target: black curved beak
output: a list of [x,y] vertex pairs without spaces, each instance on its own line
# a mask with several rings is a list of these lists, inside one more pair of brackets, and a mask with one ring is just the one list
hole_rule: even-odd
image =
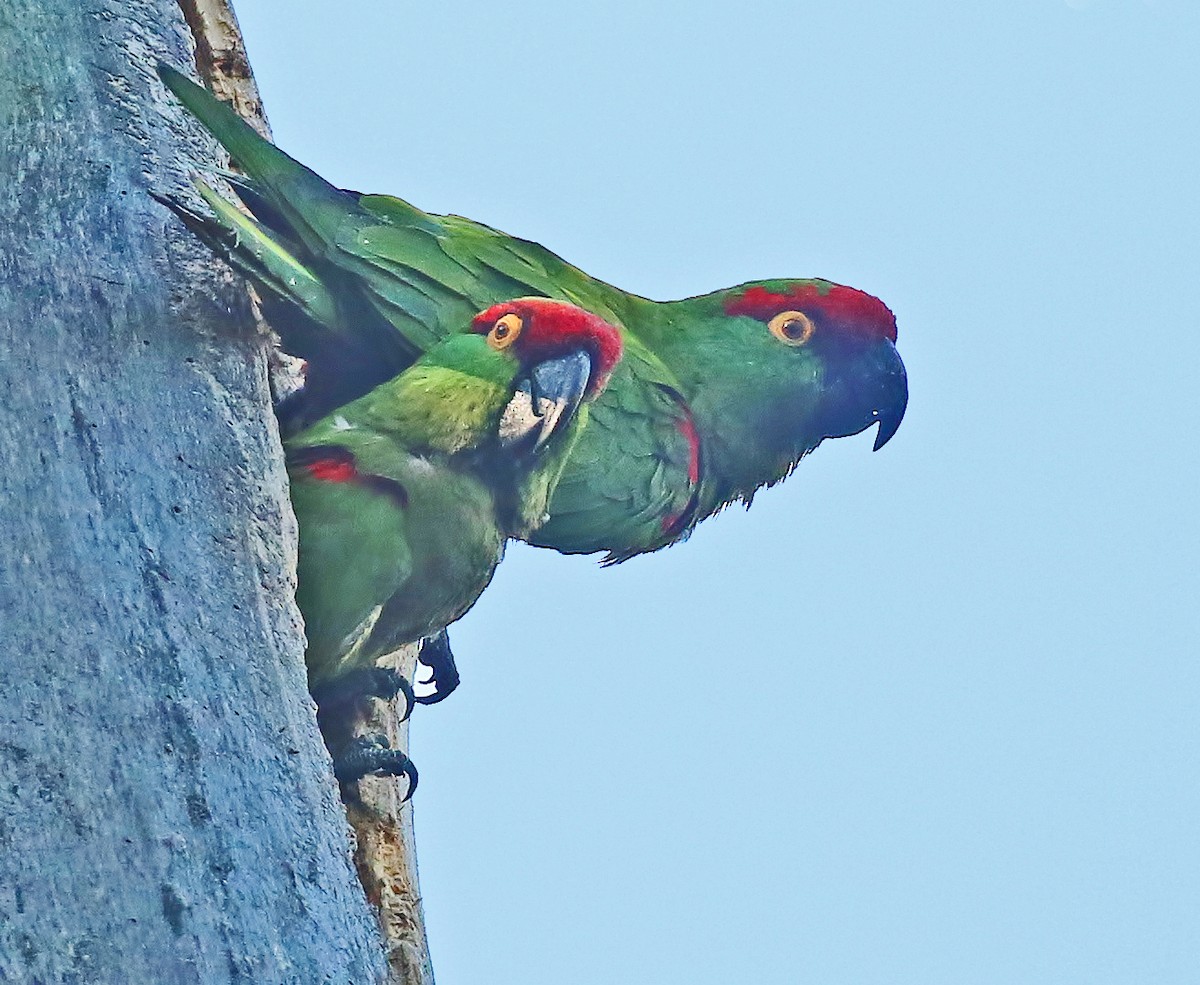
[[878,451],[895,435],[904,417],[908,400],[907,374],[903,363],[894,345],[886,340],[879,348],[876,361],[877,383],[877,400],[871,414],[880,422],[873,450]]
[[502,446],[509,447],[529,443],[531,450],[535,452],[542,448],[552,435],[571,420],[587,389],[592,369],[590,356],[581,349],[565,356],[540,362],[534,365],[526,377],[521,379],[500,420],[499,436]]
[[827,401],[825,405],[824,432],[826,437],[841,437],[859,433],[875,424],[879,426],[873,448],[878,451],[894,436],[904,417],[908,399],[907,378],[905,368],[893,343],[885,338],[871,342],[868,348],[844,354],[834,363],[839,367],[826,386]]
[[871,412],[880,424],[872,450],[878,451],[895,435],[904,417],[908,400],[908,393],[906,369],[894,345],[889,340],[882,345],[877,357],[877,401]]

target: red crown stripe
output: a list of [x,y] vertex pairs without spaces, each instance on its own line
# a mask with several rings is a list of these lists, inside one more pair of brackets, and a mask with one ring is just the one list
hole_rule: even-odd
[[817,285],[797,283],[784,293],[775,293],[761,286],[750,287],[744,292],[725,301],[725,312],[731,315],[745,315],[764,321],[783,311],[793,308],[861,334],[895,341],[897,337],[895,315],[879,299],[856,289],[835,284],[824,292]]
[[523,331],[514,346],[524,358],[534,360],[549,357],[573,345],[581,345],[590,351],[595,362],[592,375],[592,390],[598,389],[603,384],[622,355],[622,343],[619,330],[599,317],[572,304],[546,298],[528,297],[494,305],[475,317],[472,322],[472,331],[485,335],[500,317],[511,312],[520,315],[525,323]]

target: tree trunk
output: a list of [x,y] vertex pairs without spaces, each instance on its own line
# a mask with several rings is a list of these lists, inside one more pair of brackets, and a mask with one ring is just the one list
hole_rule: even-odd
[[320,982],[371,983],[388,974],[378,931],[351,862],[346,824],[306,688],[301,630],[293,602],[294,528],[267,390],[264,350],[239,286],[219,280],[210,261],[147,192],[183,188],[188,164],[212,154],[154,77],[154,61],[189,62],[189,37],[180,8],[168,0],[5,0],[0,12],[0,417],[0,660],[0,980],[16,982]]

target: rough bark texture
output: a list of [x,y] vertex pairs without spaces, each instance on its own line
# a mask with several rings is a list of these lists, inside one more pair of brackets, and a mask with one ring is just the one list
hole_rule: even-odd
[[[354,861],[368,898],[377,911],[394,985],[433,985],[434,980],[425,929],[418,879],[412,802],[400,803],[403,789],[396,781],[367,777],[358,784],[359,799],[348,806],[347,812],[355,837]],[[408,723],[398,723],[395,705],[374,703],[366,717],[355,725],[354,734],[386,735],[392,747],[408,751]],[[416,665],[416,647],[407,647],[393,655],[389,662],[412,681]]]
[[245,49],[235,15],[227,0],[178,0],[194,40],[196,69],[199,75],[220,98],[230,103],[264,136],[270,138],[270,130]]
[[350,861],[346,826],[306,689],[298,618],[291,600],[294,533],[268,399],[263,351],[237,287],[218,283],[211,263],[146,191],[182,188],[186,153],[201,161],[211,152],[153,76],[156,59],[185,65],[191,58],[183,16],[173,0],[4,0],[0,19],[0,532],[0,980],[16,982],[372,983],[387,975],[377,930]]
[[[391,985],[434,985],[419,889],[411,802],[401,803],[403,784],[389,779],[366,779],[358,785],[359,799],[348,806],[347,815],[353,833],[354,861],[366,894],[377,915],[387,954]],[[194,38],[196,73],[221,98],[229,102],[264,136],[272,136],[233,11],[225,0],[180,0],[180,5]],[[393,747],[408,750],[408,728],[397,720],[396,707],[375,702],[363,709],[365,715],[348,729],[353,735],[387,735]],[[269,352],[271,380],[276,398],[297,387],[296,363],[273,349]],[[411,679],[416,665],[416,647],[407,647],[392,656],[390,663]],[[256,319],[259,308],[252,304]]]

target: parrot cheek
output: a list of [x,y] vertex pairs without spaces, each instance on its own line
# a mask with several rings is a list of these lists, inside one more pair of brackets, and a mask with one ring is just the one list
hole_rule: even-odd
[[794,463],[798,458],[812,450],[827,434],[823,419],[823,405],[819,398],[821,389],[819,373],[805,372],[801,381],[794,377],[783,382],[761,420],[761,434],[764,445],[783,461]]
[[532,386],[528,378],[520,381],[516,390],[501,415],[498,432],[501,445],[507,449],[514,449],[523,444],[542,420],[533,405]]
[[572,419],[587,389],[592,369],[591,357],[584,351],[575,351],[564,357],[539,362],[518,384],[500,419],[499,436],[502,447],[519,454],[524,451],[537,452],[563,427]]

